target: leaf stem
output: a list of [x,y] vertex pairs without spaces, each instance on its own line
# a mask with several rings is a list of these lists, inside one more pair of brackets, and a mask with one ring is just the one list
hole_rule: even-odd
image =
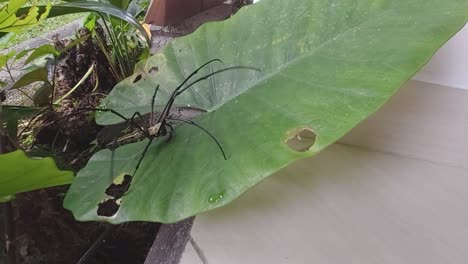
[[51,83],[52,91],[50,97],[49,108],[52,109],[53,109],[54,97],[55,97],[56,85],[57,65],[57,56],[54,55],[53,68],[52,85]]
[[16,88],[18,91],[34,103],[34,99],[30,96],[24,91],[19,88]]
[[13,84],[15,81],[11,73],[11,70],[9,66],[8,65],[8,61],[5,65],[5,70],[8,74]]

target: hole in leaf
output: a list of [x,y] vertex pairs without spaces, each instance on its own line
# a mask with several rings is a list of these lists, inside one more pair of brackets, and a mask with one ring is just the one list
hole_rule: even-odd
[[24,20],[27,16],[27,14],[23,14],[18,17],[17,18],[18,21]]
[[128,189],[130,186],[132,179],[132,177],[128,174],[123,174],[114,179],[114,180],[112,184],[106,189],[105,193],[110,196],[118,199],[122,197]]
[[100,203],[99,202],[97,213],[100,216],[111,217],[115,215],[120,207],[120,199],[111,198],[113,199],[108,199]]
[[160,69],[156,66],[152,67],[151,67],[148,72],[149,74],[153,74],[153,75],[157,73],[159,70]]
[[135,83],[141,80],[142,79],[142,75],[140,74],[138,75],[137,75],[133,81],[133,83]]
[[132,180],[132,177],[128,174],[122,174],[115,178],[113,182],[105,191],[107,195],[106,199],[99,203],[98,206],[97,214],[101,216],[110,217],[116,214],[120,207],[120,203],[121,199],[129,188]]
[[314,145],[316,138],[316,134],[312,129],[308,128],[298,128],[288,133],[288,134],[287,138],[285,142],[288,146],[290,148],[293,150],[300,152],[304,152],[308,150]]

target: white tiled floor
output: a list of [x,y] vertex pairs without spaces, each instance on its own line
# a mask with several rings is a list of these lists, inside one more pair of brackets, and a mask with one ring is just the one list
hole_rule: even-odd
[[[468,264],[468,91],[412,81],[393,100],[374,116],[356,128],[339,143],[312,158],[300,161],[272,176],[229,205],[197,217],[192,231],[192,235],[206,256],[210,264],[246,264],[273,263],[296,264],[308,263],[333,264],[453,264]],[[197,264],[201,263],[189,244],[181,264]]]
[[[340,145],[335,145],[314,158],[301,161],[271,177],[230,205],[197,217],[192,234],[210,263],[234,264],[241,263],[251,264],[266,263],[330,263],[335,264],[348,263],[365,264],[370,263],[407,264],[462,264],[468,259],[468,169],[387,154]],[[181,264],[194,264],[200,262],[190,247]]]

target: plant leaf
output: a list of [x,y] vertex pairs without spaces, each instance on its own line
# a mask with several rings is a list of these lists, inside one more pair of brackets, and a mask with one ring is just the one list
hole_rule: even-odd
[[8,196],[23,192],[29,191],[37,189],[68,184],[73,180],[73,173],[69,171],[62,171],[58,170],[52,158],[33,159],[26,156],[24,152],[20,150],[0,155],[0,197]]
[[40,81],[48,82],[48,75],[47,68],[43,67],[34,70],[25,74],[13,84],[12,88],[19,88],[30,84],[35,82]]
[[45,44],[35,49],[34,48],[32,54],[26,59],[24,64],[27,64],[36,59],[47,55],[58,55],[59,53],[55,48],[53,45],[47,44]]
[[13,57],[16,53],[17,52],[13,50],[8,53],[6,54],[0,54],[0,69],[4,67],[7,63],[9,59]]
[[25,56],[30,52],[34,50],[35,49],[25,49],[27,50],[23,50],[18,53],[15,57],[15,61],[20,59]]
[[[226,204],[274,172],[300,158],[314,155],[337,140],[352,128],[379,108],[397,91],[400,86],[428,61],[435,51],[467,22],[468,2],[464,0],[339,0],[264,0],[256,4],[243,8],[232,19],[203,26],[191,35],[174,40],[160,53],[140,63],[134,75],[119,83],[101,106],[113,109],[129,117],[136,111],[149,113],[151,98],[156,85],[161,85],[156,102],[159,108],[165,103],[171,90],[196,68],[211,59],[220,59],[228,65],[242,65],[260,67],[262,72],[235,70],[217,75],[207,81],[200,83],[177,98],[176,103],[202,108],[208,111],[194,120],[212,133],[220,142],[229,159],[224,160],[217,146],[205,133],[189,125],[177,126],[172,141],[156,140],[150,147],[126,194],[121,200],[119,211],[112,217],[97,216],[98,204],[106,198],[105,190],[115,178],[123,173],[132,175],[147,141],[143,141],[118,148],[113,156],[109,150],[98,151],[78,174],[67,195],[64,204],[80,220],[103,220],[115,223],[130,221],[148,221],[173,222]],[[104,112],[96,119],[102,124],[121,122],[120,118]],[[205,74],[224,66],[212,64],[204,70]]]
[[109,0],[110,3],[114,6],[118,7],[118,8],[126,10],[129,4],[129,0]]
[[39,106],[40,107],[49,105],[50,101],[50,97],[53,91],[53,88],[50,83],[46,82],[44,82],[36,91],[33,96],[33,101],[35,106]]
[[87,15],[84,20],[84,25],[90,32],[94,31],[98,17],[97,16],[95,13],[91,13]]

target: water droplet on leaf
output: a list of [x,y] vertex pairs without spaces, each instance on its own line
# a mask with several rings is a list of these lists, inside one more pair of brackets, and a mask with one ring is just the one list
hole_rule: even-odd
[[218,202],[223,199],[224,195],[224,192],[219,193],[215,194],[214,194],[210,196],[208,201],[211,203],[215,203]]

